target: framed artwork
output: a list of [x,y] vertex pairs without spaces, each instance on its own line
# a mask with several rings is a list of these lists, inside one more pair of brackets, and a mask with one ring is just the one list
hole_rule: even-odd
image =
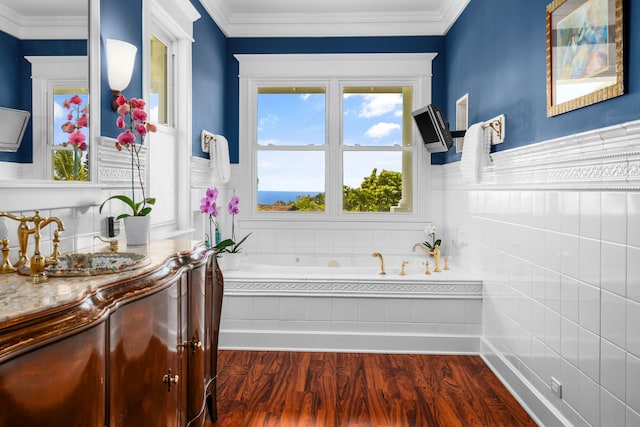
[[553,116],[615,97],[624,94],[623,71],[623,0],[554,0],[546,8],[547,76],[547,116]]

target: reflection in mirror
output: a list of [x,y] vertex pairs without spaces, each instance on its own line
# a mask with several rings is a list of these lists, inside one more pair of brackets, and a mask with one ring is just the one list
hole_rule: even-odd
[[[5,170],[16,171],[14,176],[0,173],[0,179],[23,178],[85,181],[90,179],[90,147],[88,134],[89,76],[88,62],[89,0],[0,0],[0,103],[0,107],[25,110],[31,113],[31,118],[25,130],[21,146],[16,152],[0,152],[0,162],[6,162]],[[49,84],[46,78],[37,79],[33,74],[33,62],[25,58],[84,58],[79,64],[81,70],[54,76],[55,85]]]

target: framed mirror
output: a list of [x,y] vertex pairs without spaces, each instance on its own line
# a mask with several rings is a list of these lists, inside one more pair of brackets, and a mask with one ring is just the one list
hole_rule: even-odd
[[90,108],[89,30],[90,14],[89,0],[0,0],[0,86],[0,107],[21,110],[30,113],[31,118],[25,129],[21,144],[15,153],[5,152],[0,153],[0,160],[9,176],[0,175],[0,179],[23,178],[68,181],[89,181],[91,177],[91,130],[89,126]]

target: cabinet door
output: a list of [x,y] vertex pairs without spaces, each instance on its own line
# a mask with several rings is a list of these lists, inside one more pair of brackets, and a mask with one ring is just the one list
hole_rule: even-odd
[[55,427],[80,426],[93,427],[104,426],[105,408],[105,324],[101,323],[90,329],[28,352],[13,360],[0,364],[0,426],[15,427],[50,426]]
[[187,361],[187,419],[194,425],[203,425],[205,418],[205,388],[207,381],[205,370],[205,355],[208,351],[208,343],[205,339],[205,264],[190,272],[188,287],[188,325],[184,336],[190,339],[183,347],[183,354]]
[[172,285],[156,293],[120,306],[110,317],[110,364],[109,417],[111,426],[168,426],[174,427],[185,423],[181,418],[185,412],[179,407],[185,400],[182,394],[182,371],[178,345],[181,341],[182,310],[180,306],[183,289],[182,279],[177,279]]

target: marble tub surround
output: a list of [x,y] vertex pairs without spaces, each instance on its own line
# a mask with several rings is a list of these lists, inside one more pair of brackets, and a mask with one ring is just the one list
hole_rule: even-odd
[[[146,275],[153,271],[170,256],[179,256],[184,253],[190,253],[199,243],[195,241],[181,240],[152,241],[149,246],[139,246],[128,248],[124,245],[120,245],[124,251],[147,255],[151,259],[148,264],[137,269],[118,273],[81,277],[50,277],[46,283],[33,284],[28,277],[16,273],[0,275],[0,330],[10,325],[18,319],[30,316],[45,315],[53,310],[59,309],[66,305],[76,304],[106,286]],[[108,245],[97,245],[81,252],[108,252]]]

